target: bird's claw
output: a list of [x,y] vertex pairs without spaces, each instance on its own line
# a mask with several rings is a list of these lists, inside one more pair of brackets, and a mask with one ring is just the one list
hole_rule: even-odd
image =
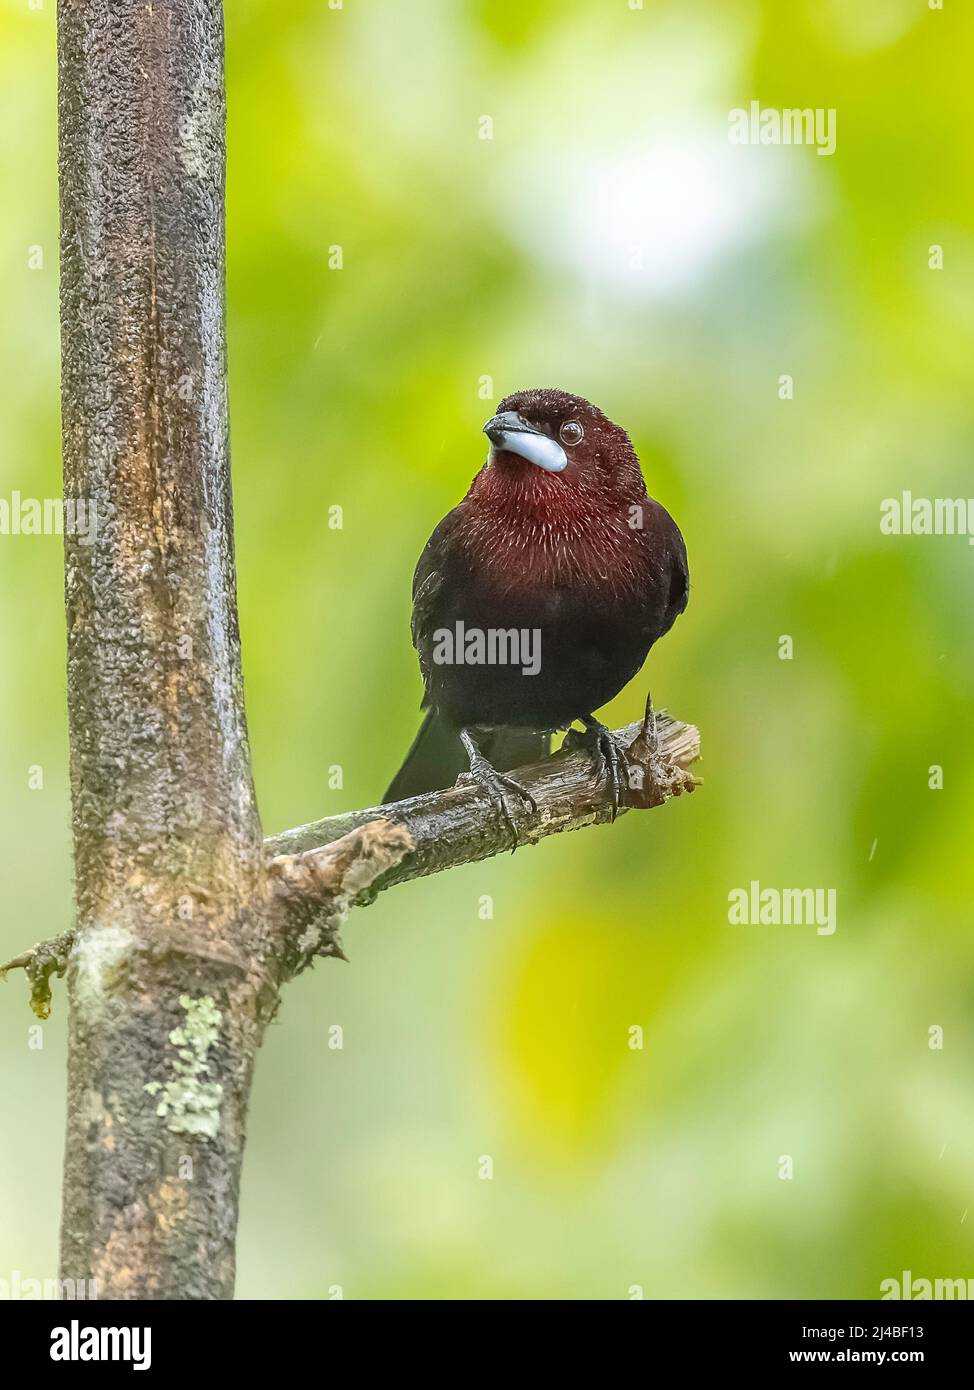
[[501,820],[511,834],[513,854],[521,842],[518,831],[515,811],[509,796],[509,792],[526,803],[532,814],[537,812],[537,802],[529,791],[512,778],[500,773],[485,759],[478,758],[471,766],[468,776],[486,792]]
[[611,792],[611,809],[610,820],[614,822],[622,801],[622,792],[628,786],[629,768],[628,749],[618,737],[604,725],[588,716],[583,721],[586,727],[584,733],[571,732],[572,746],[584,746],[590,748],[593,754],[597,781],[608,780]]
[[469,758],[469,772],[461,776],[460,780],[470,779],[479,785],[489,798],[499,817],[510,833],[512,841],[512,854],[521,842],[518,832],[516,814],[509,798],[509,793],[526,803],[532,814],[537,814],[538,806],[532,794],[514,779],[498,771],[480,751],[472,741],[464,738]]

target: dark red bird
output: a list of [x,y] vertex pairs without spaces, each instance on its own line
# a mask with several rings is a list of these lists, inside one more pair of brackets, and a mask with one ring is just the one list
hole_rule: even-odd
[[666,510],[647,494],[638,459],[626,432],[583,398],[555,389],[534,389],[509,395],[484,427],[492,449],[465,497],[437,526],[418,561],[413,583],[412,633],[425,685],[426,719],[384,800],[395,801],[451,785],[466,769],[485,788],[517,838],[507,792],[536,808],[530,795],[503,772],[546,755],[552,732],[583,722],[602,772],[612,779],[614,805],[618,804],[621,756],[607,728],[593,716],[637,674],[654,642],[668,631],[688,602],[688,566],[682,534]]

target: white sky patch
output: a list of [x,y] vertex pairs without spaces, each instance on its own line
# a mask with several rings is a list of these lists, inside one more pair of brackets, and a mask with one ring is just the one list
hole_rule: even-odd
[[607,149],[526,148],[514,168],[505,167],[494,205],[503,228],[537,257],[565,266],[628,294],[653,297],[688,291],[723,259],[799,218],[803,200],[797,196],[806,174],[800,163],[805,150],[730,145],[726,113],[721,112],[696,129],[650,136],[638,143]]

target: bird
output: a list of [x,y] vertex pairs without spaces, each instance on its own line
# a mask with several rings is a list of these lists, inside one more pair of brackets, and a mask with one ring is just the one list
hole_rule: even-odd
[[669,630],[688,604],[689,578],[686,546],[675,520],[647,491],[638,457],[627,432],[584,397],[556,388],[534,388],[509,394],[482,428],[490,444],[487,457],[462,501],[438,523],[420,556],[413,579],[411,629],[425,689],[422,726],[384,797],[387,804],[451,786],[465,773],[484,790],[518,845],[518,809],[537,812],[535,798],[507,773],[548,755],[553,734],[582,723],[577,739],[590,747],[599,777],[610,781],[613,817],[619,805],[625,771],[625,750],[595,714],[637,676],[653,644]]

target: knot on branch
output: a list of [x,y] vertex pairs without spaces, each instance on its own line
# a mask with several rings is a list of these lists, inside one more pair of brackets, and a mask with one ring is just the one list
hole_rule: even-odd
[[664,750],[660,741],[657,715],[649,696],[641,727],[626,751],[627,774],[624,788],[620,799],[623,806],[635,809],[649,809],[662,805],[670,798],[694,791],[698,783],[692,772]]
[[406,827],[381,818],[356,828],[328,845],[302,853],[279,855],[270,861],[268,869],[273,909],[278,928],[278,957],[284,978],[290,978],[306,968],[317,956],[345,958],[339,934],[351,906],[383,873],[399,864],[415,845]]

